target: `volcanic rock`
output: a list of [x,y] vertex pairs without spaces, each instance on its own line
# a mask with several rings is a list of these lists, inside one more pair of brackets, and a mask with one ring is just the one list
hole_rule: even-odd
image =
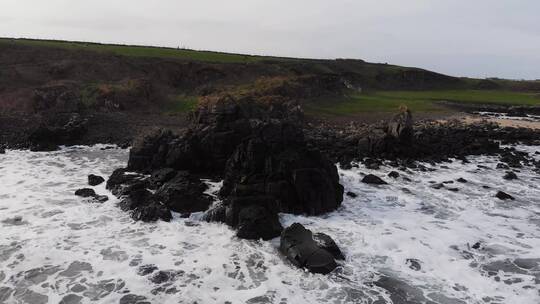
[[[280,250],[287,258],[291,262],[298,267],[307,269],[311,272],[316,273],[327,274],[334,270],[337,266],[334,255],[328,251],[329,248],[327,243],[330,239],[332,244],[336,244],[328,236],[324,235],[324,239],[320,244],[315,240],[311,231],[307,229],[298,222],[283,230],[281,235],[280,246]],[[336,245],[335,248],[331,249],[336,255],[339,249]],[[321,235],[317,239],[321,242]]]
[[382,185],[387,184],[386,182],[379,177],[372,174],[368,174],[360,181],[367,184]]
[[103,177],[91,174],[89,175],[88,176],[88,184],[91,186],[95,186],[100,184],[104,182],[106,180]]

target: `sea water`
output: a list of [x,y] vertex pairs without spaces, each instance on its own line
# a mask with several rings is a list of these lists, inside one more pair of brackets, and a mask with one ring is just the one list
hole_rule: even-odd
[[[235,232],[224,224],[199,222],[200,213],[185,219],[176,214],[171,222],[142,223],[134,221],[116,206],[117,200],[101,185],[94,187],[98,194],[109,196],[110,200],[102,204],[74,196],[75,189],[86,187],[88,173],[107,177],[114,169],[126,166],[128,151],[99,145],[90,147],[71,147],[52,152],[9,151],[0,157],[0,303],[349,303],[502,303],[539,304],[540,298],[540,175],[529,168],[519,168],[518,180],[507,181],[502,178],[504,170],[496,170],[497,158],[484,156],[470,157],[468,164],[458,161],[434,165],[424,164],[427,169],[399,171],[400,177],[393,179],[386,176],[394,168],[383,166],[377,170],[369,170],[361,165],[351,170],[338,170],[346,192],[355,192],[356,198],[346,196],[342,206],[336,211],[320,217],[308,217],[283,214],[279,218],[285,227],[297,221],[315,232],[323,232],[333,237],[347,257],[332,274],[326,275],[311,274],[290,264],[278,251],[279,238],[268,242],[242,240],[235,237]],[[361,178],[370,172],[388,181],[389,185],[375,186],[360,183]],[[494,197],[499,189],[516,197],[515,201],[502,201]],[[534,153],[538,148],[520,145],[519,149]],[[210,183],[209,193],[219,189],[219,183]],[[444,188],[434,189],[432,184],[447,182]],[[467,183],[456,182],[458,178],[466,179]]]

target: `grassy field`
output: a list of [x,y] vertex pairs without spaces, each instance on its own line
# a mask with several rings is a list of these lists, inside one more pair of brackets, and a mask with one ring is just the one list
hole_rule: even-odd
[[438,101],[450,101],[464,103],[487,104],[516,105],[540,105],[540,96],[536,93],[528,93],[501,91],[456,90],[455,90],[450,90],[446,91],[384,91],[365,93],[360,94],[356,93],[343,98],[327,99],[305,104],[306,111],[309,113],[331,115],[346,115],[365,112],[394,112],[403,104],[413,111],[420,112],[445,112],[449,109],[437,103]]
[[164,109],[165,112],[170,114],[185,113],[189,112],[195,108],[198,102],[198,97],[194,96],[176,95],[170,95]]
[[107,44],[46,40],[20,39],[0,38],[0,44],[14,43],[31,46],[60,48],[74,50],[83,50],[110,53],[123,56],[141,57],[162,58],[185,59],[207,62],[232,63],[241,63],[254,62],[263,60],[276,59],[285,60],[285,58],[244,55],[240,54],[235,54],[207,51],[199,51],[195,50],[144,46],[134,46]]

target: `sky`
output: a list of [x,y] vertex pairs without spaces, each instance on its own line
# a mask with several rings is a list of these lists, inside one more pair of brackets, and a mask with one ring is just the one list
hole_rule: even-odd
[[423,68],[455,76],[508,78],[515,79],[540,79],[540,0],[211,0],[31,0],[0,0],[0,36],[72,40],[111,43],[165,46],[264,55],[316,58],[351,58]]

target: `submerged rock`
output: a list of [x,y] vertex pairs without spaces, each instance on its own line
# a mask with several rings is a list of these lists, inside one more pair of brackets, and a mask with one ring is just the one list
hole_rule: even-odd
[[312,232],[300,224],[296,223],[282,231],[280,245],[280,250],[292,263],[298,267],[307,269],[311,272],[316,273],[327,274],[334,270],[337,266],[335,259],[339,259],[343,258],[341,252],[333,240],[328,235],[320,234],[314,238]]
[[134,187],[128,192],[121,196],[121,200],[119,203],[120,208],[124,211],[129,211],[133,219],[145,222],[151,222],[159,220],[168,221],[172,220],[172,215],[168,207],[157,201],[152,193],[144,187],[144,184],[139,184],[138,186]]
[[399,177],[400,175],[399,173],[395,171],[391,171],[388,175],[390,177],[395,179]]
[[504,176],[503,178],[506,180],[513,180],[518,179],[517,175],[512,171],[508,171]]
[[512,196],[502,191],[500,191],[496,194],[497,195],[495,196],[501,200],[514,200],[516,199]]

